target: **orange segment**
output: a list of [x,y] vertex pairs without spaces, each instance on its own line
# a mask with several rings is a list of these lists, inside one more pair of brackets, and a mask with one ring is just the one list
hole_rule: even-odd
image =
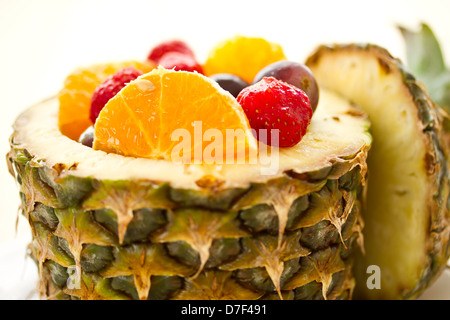
[[61,132],[65,135],[74,140],[78,140],[79,137],[92,123],[89,118],[90,107],[91,101],[91,97],[96,87],[104,81],[109,76],[126,67],[134,67],[146,73],[152,70],[155,66],[150,62],[126,61],[104,64],[94,65],[89,67],[76,70],[65,79],[64,86],[59,93],[59,127]]
[[230,73],[238,76],[251,83],[256,75],[261,69],[270,64],[277,61],[286,59],[281,46],[261,38],[238,36],[237,36],[222,42],[215,47],[209,54],[206,62],[204,66],[204,71],[207,76],[220,73]]
[[159,67],[131,82],[106,104],[96,121],[93,148],[107,152],[128,156],[179,161],[186,163],[224,163],[228,160],[243,160],[254,154],[257,145],[244,112],[236,99],[210,79],[197,73],[169,70]]

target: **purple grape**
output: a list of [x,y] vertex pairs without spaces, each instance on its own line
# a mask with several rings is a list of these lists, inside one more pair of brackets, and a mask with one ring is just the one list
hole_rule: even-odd
[[273,77],[293,85],[304,91],[308,96],[310,100],[312,110],[314,112],[317,106],[319,98],[319,89],[316,81],[310,69],[306,66],[299,63],[286,60],[282,60],[271,64],[261,69],[255,77],[253,83],[260,81],[264,77]]
[[84,145],[92,148],[93,144],[94,134],[94,126],[91,126],[88,128],[81,134],[78,142]]
[[248,86],[249,84],[243,79],[235,75],[231,74],[223,73],[219,73],[221,74],[215,74],[210,76],[210,78],[214,80],[225,90],[229,92],[235,97],[237,97],[241,90]]

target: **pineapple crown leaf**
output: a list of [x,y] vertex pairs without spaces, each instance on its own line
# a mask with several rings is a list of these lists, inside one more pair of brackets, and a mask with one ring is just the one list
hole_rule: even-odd
[[419,31],[412,31],[402,26],[398,26],[405,42],[406,50],[406,58],[408,67],[417,78],[425,84],[433,101],[442,107],[448,112],[450,112],[450,69],[447,68],[439,42],[431,28],[423,22]]

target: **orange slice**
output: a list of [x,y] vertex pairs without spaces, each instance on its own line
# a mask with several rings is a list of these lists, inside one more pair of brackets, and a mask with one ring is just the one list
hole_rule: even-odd
[[134,67],[146,73],[152,70],[155,66],[150,62],[127,61],[95,65],[85,68],[81,68],[76,70],[65,79],[64,86],[59,93],[59,117],[58,119],[60,131],[65,135],[74,140],[78,140],[80,135],[92,124],[89,118],[89,114],[91,101],[91,97],[96,87],[104,81],[109,76],[121,69],[127,67]]
[[286,59],[281,46],[270,42],[262,38],[236,36],[218,44],[209,54],[206,62],[204,66],[204,71],[207,76],[219,73],[230,73],[238,76],[251,83],[256,75],[261,69],[270,64],[277,61]]
[[248,159],[258,147],[252,134],[248,120],[240,105],[232,95],[222,89],[212,80],[198,73],[169,70],[160,67],[132,81],[104,106],[96,121],[93,148],[107,152],[128,156],[179,161],[186,163],[226,163],[237,160]]

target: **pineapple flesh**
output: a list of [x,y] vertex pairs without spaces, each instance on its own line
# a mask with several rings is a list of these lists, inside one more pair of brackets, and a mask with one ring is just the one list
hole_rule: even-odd
[[192,165],[186,166],[162,160],[128,158],[91,149],[64,137],[58,130],[58,101],[54,98],[31,107],[17,118],[10,142],[11,150],[7,156],[10,172],[18,181],[22,201],[21,211],[30,223],[33,237],[29,250],[38,266],[40,282],[38,288],[42,298],[57,299],[351,299],[355,283],[353,273],[354,255],[363,245],[360,200],[364,192],[367,169],[366,160],[372,141],[367,115],[344,99],[324,89],[308,133],[297,146],[280,151],[277,171],[270,175],[261,175],[261,165],[242,164],[217,166]]
[[[437,106],[432,102],[423,86],[395,59],[385,50],[376,45],[350,45],[320,46],[306,61],[321,86],[360,106],[369,116],[374,142],[368,156],[369,179],[365,200],[363,204],[362,213],[365,224],[364,234],[366,254],[358,258],[356,273],[357,284],[355,294],[356,298],[373,299],[401,299],[417,297],[442,271],[450,254],[449,238],[450,232],[449,198],[447,152],[442,132],[442,120]],[[367,268],[372,265],[379,266],[381,273],[381,288],[371,290],[366,286]]]

